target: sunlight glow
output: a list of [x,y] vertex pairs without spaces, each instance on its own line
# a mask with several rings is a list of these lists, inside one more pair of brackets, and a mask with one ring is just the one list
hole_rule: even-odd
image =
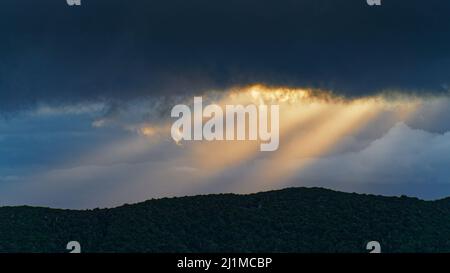
[[[403,121],[413,114],[420,104],[420,99],[404,98],[389,100],[382,96],[376,96],[360,98],[345,98],[336,96],[331,92],[320,90],[280,87],[272,87],[259,84],[240,88],[233,88],[225,92],[208,92],[203,97],[208,98],[205,103],[213,103],[223,106],[229,104],[239,104],[243,105],[254,104],[280,104],[280,149],[272,153],[260,153],[258,147],[258,141],[188,141],[182,143],[184,151],[180,160],[187,163],[193,168],[202,170],[202,183],[212,183],[215,177],[222,175],[247,163],[252,163],[252,167],[247,170],[241,182],[241,187],[245,187],[255,183],[263,184],[268,188],[278,188],[286,183],[290,178],[313,162],[315,158],[319,158],[327,155],[346,137],[367,126],[383,112],[394,113],[394,120]],[[159,132],[168,133],[168,126],[152,126],[147,124],[138,131],[144,136],[154,138]]]

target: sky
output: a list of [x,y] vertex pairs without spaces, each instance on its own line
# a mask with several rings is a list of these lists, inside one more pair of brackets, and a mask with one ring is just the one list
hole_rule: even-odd
[[[0,9],[0,205],[31,205],[71,208],[107,207],[164,197],[227,192],[247,193],[298,186],[323,187],[341,191],[393,195],[408,195],[426,199],[435,199],[450,196],[450,95],[450,18],[450,2],[443,0],[384,0],[379,8],[368,6],[364,0],[282,0],[275,1],[237,0],[220,1],[183,0],[83,0],[80,7],[69,7],[64,0],[1,0]],[[280,105],[280,149],[271,153],[261,153],[254,142],[214,142],[176,143],[170,138],[171,108],[178,103],[191,104],[194,96],[202,96],[211,102],[258,103],[262,100]]]

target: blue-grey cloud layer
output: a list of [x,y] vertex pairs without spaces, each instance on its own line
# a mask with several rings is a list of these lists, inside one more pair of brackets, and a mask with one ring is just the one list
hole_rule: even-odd
[[[290,177],[288,181],[278,180],[267,183],[261,179],[243,179],[254,171],[260,170],[262,161],[270,160],[270,155],[258,154],[255,158],[230,167],[218,175],[210,176],[208,168],[198,163],[189,151],[189,145],[179,146],[172,142],[169,135],[144,136],[133,130],[133,125],[145,123],[145,117],[151,118],[158,109],[153,102],[134,101],[125,106],[118,112],[112,115],[108,106],[99,104],[56,108],[42,106],[0,122],[0,205],[35,205],[68,208],[88,208],[120,205],[124,203],[132,203],[158,197],[227,192],[246,193],[295,186],[320,186],[339,190],[396,195],[406,194],[423,198],[442,198],[450,195],[449,169],[450,159],[450,124],[446,121],[450,107],[450,100],[447,96],[423,101],[414,114],[405,120],[397,118],[390,108],[355,132],[349,133],[328,152],[315,158],[289,158],[280,163],[291,165],[306,159],[311,162]],[[93,127],[95,120],[108,119],[102,127]],[[210,154],[220,158],[220,148]]]

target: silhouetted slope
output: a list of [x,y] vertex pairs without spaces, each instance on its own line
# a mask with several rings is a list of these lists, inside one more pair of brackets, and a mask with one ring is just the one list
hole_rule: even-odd
[[284,190],[247,195],[225,194],[152,200],[137,204],[108,209],[81,211],[25,207],[0,207],[0,252],[66,252],[65,247],[68,241],[76,240],[81,243],[83,252],[367,252],[364,247],[368,241],[376,240],[381,243],[383,252],[423,252],[450,251],[450,200],[426,201],[404,197],[387,197],[344,193],[321,189],[292,188]]

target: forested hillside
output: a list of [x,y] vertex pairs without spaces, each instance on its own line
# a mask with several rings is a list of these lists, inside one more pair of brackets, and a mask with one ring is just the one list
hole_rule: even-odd
[[70,241],[79,241],[83,252],[366,252],[366,243],[373,240],[381,242],[382,252],[423,252],[450,251],[450,200],[428,201],[404,197],[386,197],[336,192],[317,188],[293,188],[283,190],[247,195],[224,194],[152,200],[137,204],[108,209],[100,209],[80,211],[27,207],[0,207],[0,252],[68,252],[65,245]]

